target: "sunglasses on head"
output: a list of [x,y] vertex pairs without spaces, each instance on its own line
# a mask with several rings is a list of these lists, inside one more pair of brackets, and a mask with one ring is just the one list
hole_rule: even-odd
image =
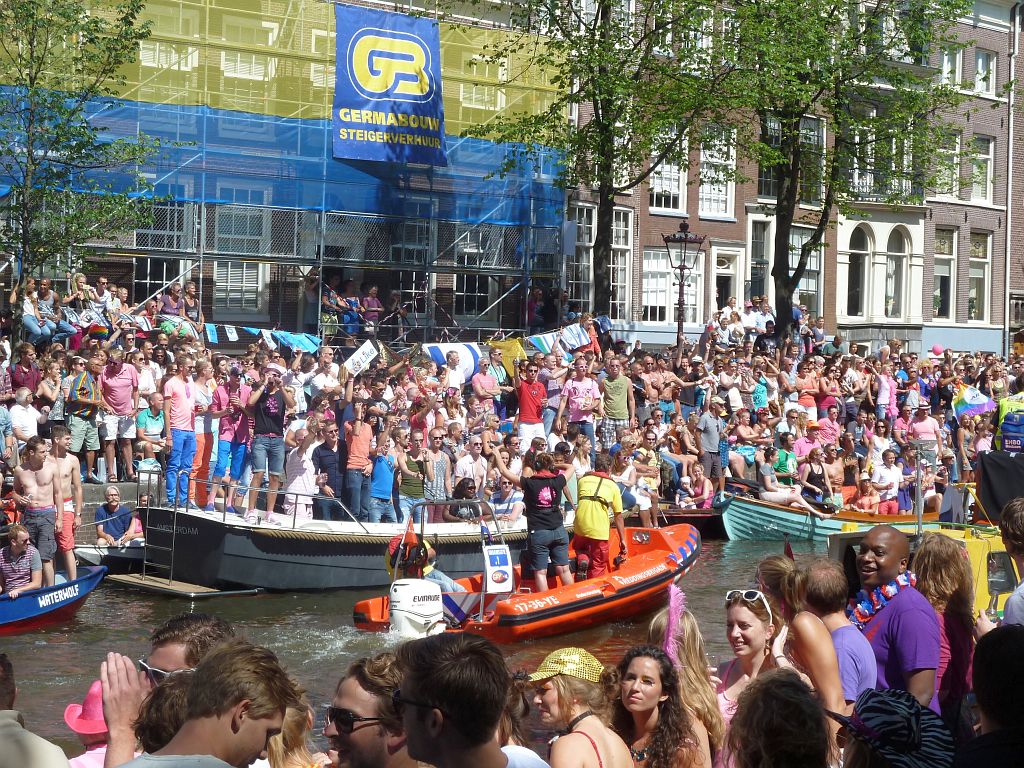
[[139,670],[143,672],[151,683],[155,686],[161,683],[170,676],[181,673],[191,673],[195,671],[193,668],[179,670],[167,671],[151,666],[143,659],[138,659],[137,663]]
[[377,722],[383,718],[377,717],[366,717],[358,716],[344,708],[332,706],[327,706],[325,714],[326,725],[334,724],[339,733],[350,734],[354,731],[356,723],[365,722]]
[[760,602],[765,608],[769,617],[769,624],[773,624],[773,614],[768,600],[764,593],[759,590],[742,590],[734,589],[728,591],[725,596],[726,604],[737,597],[748,603]]

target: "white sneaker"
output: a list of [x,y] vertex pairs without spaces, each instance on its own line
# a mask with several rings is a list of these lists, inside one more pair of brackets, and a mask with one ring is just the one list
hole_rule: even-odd
[[243,520],[248,523],[255,525],[259,525],[261,514],[260,510],[254,508],[246,511],[243,516]]

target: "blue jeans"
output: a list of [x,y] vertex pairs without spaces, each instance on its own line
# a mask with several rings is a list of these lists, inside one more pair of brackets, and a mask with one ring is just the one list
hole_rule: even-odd
[[442,592],[448,593],[455,592],[464,592],[468,591],[445,574],[435,568],[429,573],[424,576],[424,579],[433,581],[441,585]]
[[45,321],[39,322],[34,315],[27,314],[23,316],[23,324],[28,336],[28,341],[33,345],[50,340],[53,334],[53,324]]
[[424,498],[409,497],[399,494],[399,504],[400,518],[398,522],[405,522],[411,514],[415,523],[420,523],[424,507],[413,508],[415,504],[425,502]]
[[167,461],[166,474],[166,492],[169,506],[185,505],[188,497],[189,474],[192,467],[196,450],[196,440],[195,433],[191,431],[171,428],[172,448]]
[[371,478],[358,469],[345,469],[346,502],[350,512],[358,520],[366,522],[369,518],[370,492]]
[[557,408],[549,406],[545,406],[542,410],[542,417],[545,434],[550,434],[552,430],[555,419]]
[[374,523],[383,522],[397,522],[395,514],[395,509],[392,499],[380,499],[371,497],[369,507],[369,511],[368,522]]
[[52,342],[57,343],[64,343],[70,338],[76,334],[76,329],[65,320],[56,321],[50,320],[46,320],[47,327],[51,328]]
[[591,467],[593,467],[596,460],[596,438],[594,425],[593,421],[584,421],[580,422],[575,422],[578,426],[581,434],[587,436],[590,440],[591,444],[590,461]]
[[341,504],[337,499],[322,499],[318,498],[314,500],[314,518],[326,521],[344,521],[349,519],[342,509]]

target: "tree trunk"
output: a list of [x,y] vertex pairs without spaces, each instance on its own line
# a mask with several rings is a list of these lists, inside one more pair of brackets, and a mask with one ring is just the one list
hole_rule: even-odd
[[793,321],[793,294],[802,275],[802,269],[790,270],[790,236],[795,215],[799,205],[800,193],[800,172],[802,160],[802,149],[800,131],[801,114],[780,114],[775,114],[780,123],[781,141],[779,149],[784,159],[776,168],[779,175],[775,216],[775,225],[772,274],[775,291],[776,335],[780,341],[786,339]]
[[596,215],[595,241],[593,248],[593,261],[594,303],[592,308],[594,315],[610,315],[611,299],[611,258],[614,206],[615,202],[610,180],[602,180],[599,185],[599,200]]

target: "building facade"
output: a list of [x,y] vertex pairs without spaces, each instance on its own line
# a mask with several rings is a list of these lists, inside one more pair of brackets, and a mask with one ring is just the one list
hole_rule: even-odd
[[[1003,350],[1008,306],[1012,308],[1016,331],[1024,329],[1024,238],[1016,237],[1017,258],[1008,257],[1009,225],[1024,227],[1010,209],[1013,156],[1013,97],[1006,87],[1016,67],[1017,22],[1011,2],[978,2],[956,28],[965,49],[933,52],[929,64],[940,78],[960,83],[966,102],[951,120],[958,128],[951,140],[960,161],[940,190],[921,190],[921,205],[888,205],[890,181],[879,168],[854,169],[852,181],[858,196],[852,212],[834,217],[821,252],[812,256],[794,299],[825,318],[827,328],[874,349],[884,340],[899,336],[914,351],[929,350],[935,345],[957,349]],[[690,153],[690,170],[665,164],[629,196],[620,196],[616,213],[612,316],[618,334],[656,344],[675,342],[679,272],[673,269],[661,236],[676,231],[681,220],[689,221],[690,231],[707,237],[698,267],[686,280],[684,307],[687,333],[695,337],[713,312],[733,296],[742,299],[767,295],[774,305],[775,291],[770,274],[775,223],[765,207],[775,196],[772,169],[740,166],[743,183],[701,180],[701,169],[709,165],[735,166],[735,154],[719,152],[706,156],[698,147]],[[579,224],[575,256],[567,267],[569,295],[586,304],[592,256],[594,204],[584,189],[570,196],[569,213]],[[810,115],[801,130],[809,147],[828,145],[830,126]],[[808,228],[796,226],[790,241],[794,252],[808,235]],[[813,217],[817,201],[812,190],[801,209]],[[1007,285],[1016,292],[1007,305]]]

